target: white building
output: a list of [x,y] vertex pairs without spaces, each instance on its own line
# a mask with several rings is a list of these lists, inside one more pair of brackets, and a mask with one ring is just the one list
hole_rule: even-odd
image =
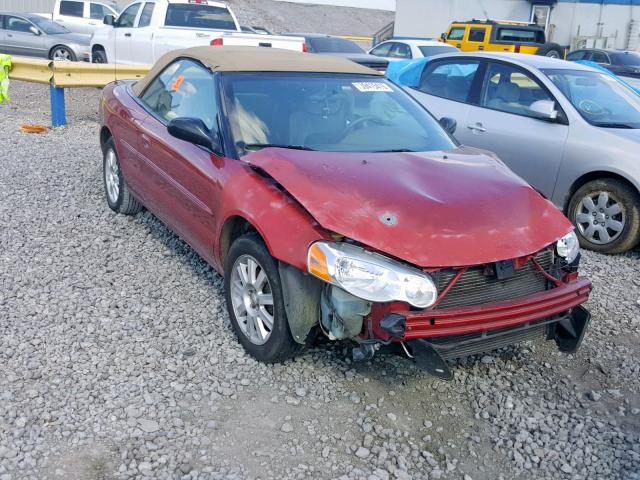
[[535,21],[546,28],[548,40],[564,46],[592,46],[616,48],[640,49],[640,0],[397,0],[395,25],[393,35],[397,36],[438,38],[454,20],[462,21],[487,18],[499,20]]

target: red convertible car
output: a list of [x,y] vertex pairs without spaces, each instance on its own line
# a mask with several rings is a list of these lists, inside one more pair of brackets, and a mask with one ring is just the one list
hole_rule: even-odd
[[579,347],[590,316],[581,306],[588,298],[592,284],[578,275],[579,247],[570,222],[551,204],[489,152],[459,146],[451,134],[456,125],[449,119],[436,120],[400,88],[376,72],[340,58],[249,47],[201,47],[171,52],[159,60],[148,75],[138,82],[117,82],[106,86],[101,101],[101,142],[104,158],[104,184],[108,206],[118,213],[135,214],[145,206],[188,243],[225,278],[227,308],[239,341],[252,356],[264,362],[282,361],[317,335],[354,341],[353,358],[368,359],[382,346],[394,345],[434,375],[450,378],[446,360],[487,350],[539,336],[555,341],[561,351],[573,352]]

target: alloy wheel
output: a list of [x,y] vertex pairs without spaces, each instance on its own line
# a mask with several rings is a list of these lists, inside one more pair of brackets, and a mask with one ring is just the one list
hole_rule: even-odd
[[116,204],[118,200],[120,191],[120,172],[116,156],[113,149],[109,149],[106,153],[104,176],[105,174],[105,181],[107,189],[107,194],[111,203]]
[[54,51],[53,56],[53,60],[58,61],[71,61],[71,55],[70,51],[64,48],[59,48]]
[[274,303],[272,289],[266,271],[253,256],[244,254],[237,258],[232,269],[230,283],[231,290],[230,294],[233,311],[242,332],[254,345],[262,345],[267,342],[274,328]]
[[626,220],[625,210],[619,200],[609,192],[601,191],[587,195],[577,204],[574,216],[577,227],[580,233],[585,239],[594,244],[603,245],[610,243],[617,239],[623,232]]

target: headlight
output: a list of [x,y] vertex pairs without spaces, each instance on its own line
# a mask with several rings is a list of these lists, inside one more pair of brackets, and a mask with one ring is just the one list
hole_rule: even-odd
[[565,259],[568,263],[572,263],[576,258],[579,252],[579,242],[577,236],[574,231],[573,231],[563,237],[557,242],[556,247],[557,254]]
[[383,256],[346,243],[331,242],[316,242],[309,248],[307,262],[308,272],[329,283],[336,285],[355,296],[373,302],[405,301],[418,308],[425,308],[433,305],[437,297],[437,289],[430,276],[417,269],[409,267]]

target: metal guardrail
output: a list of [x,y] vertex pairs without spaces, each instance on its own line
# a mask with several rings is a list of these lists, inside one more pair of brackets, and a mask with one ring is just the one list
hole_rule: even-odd
[[101,88],[114,81],[141,78],[151,69],[150,65],[93,64],[82,62],[58,62],[42,59],[35,59],[20,57],[11,57],[12,66],[9,72],[10,79],[42,84],[48,84],[50,88],[52,126],[56,127],[66,125],[66,119],[64,89],[69,88]]

